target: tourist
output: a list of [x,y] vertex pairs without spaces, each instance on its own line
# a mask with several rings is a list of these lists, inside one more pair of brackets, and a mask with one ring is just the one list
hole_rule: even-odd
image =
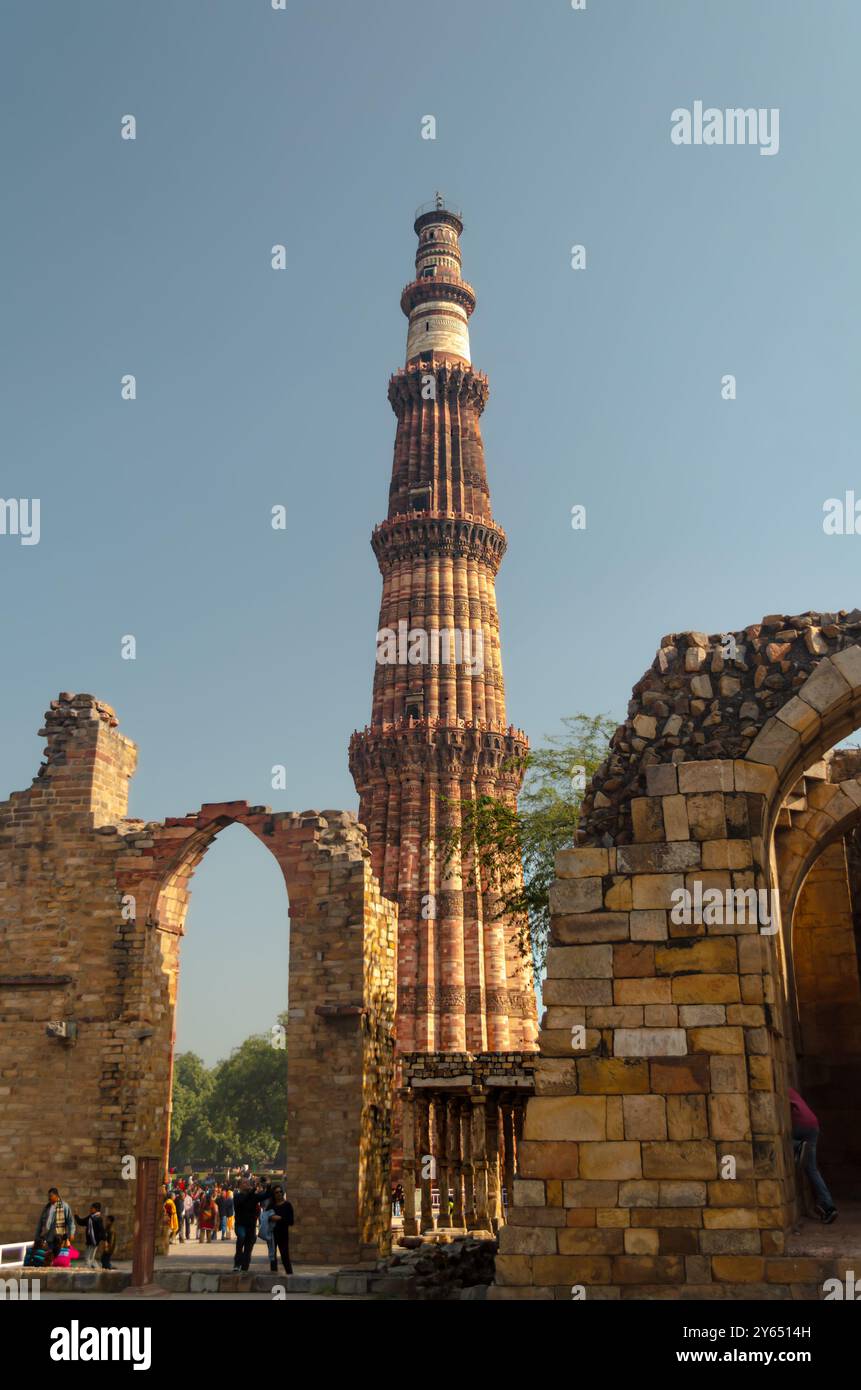
[[86,1226],[86,1264],[90,1267],[94,1267],[98,1250],[104,1238],[104,1225],[101,1214],[101,1202],[94,1202],[90,1205],[88,1217],[75,1216],[75,1221],[81,1226]]
[[217,1208],[211,1196],[206,1194],[202,1200],[198,1224],[198,1238],[200,1243],[210,1243],[214,1238],[218,1214]]
[[227,1240],[227,1227],[226,1208],[227,1198],[224,1190],[219,1186],[216,1190],[215,1200],[218,1212],[218,1224],[219,1236],[222,1241]]
[[815,1195],[816,1201],[815,1211],[824,1224],[831,1224],[838,1214],[829,1190],[819,1171],[816,1160],[817,1144],[820,1132],[818,1119],[803,1099],[795,1090],[788,1088],[787,1092],[790,1104],[792,1120],[792,1133],[797,1152],[803,1146],[803,1166]]
[[61,1199],[59,1191],[55,1186],[48,1191],[48,1201],[41,1211],[34,1238],[34,1245],[43,1242],[53,1256],[58,1255],[62,1247],[70,1243],[75,1227],[73,1215],[69,1205]]
[[236,1249],[234,1265],[234,1273],[248,1271],[253,1250],[257,1237],[258,1207],[265,1194],[256,1191],[247,1177],[243,1177],[234,1196],[234,1205],[236,1229]]
[[175,1203],[169,1190],[165,1188],[165,1199],[163,1205],[163,1215],[168,1244],[173,1244],[176,1239],[179,1227]]
[[105,1219],[105,1233],[101,1248],[101,1260],[102,1268],[108,1270],[113,1269],[112,1260],[116,1246],[115,1217],[109,1214]]
[[184,1210],[184,1194],[175,1183],[171,1191],[171,1196],[175,1206],[177,1221],[177,1235],[179,1243],[184,1243],[186,1238],[185,1233]]
[[291,1203],[285,1199],[283,1190],[280,1186],[276,1186],[273,1191],[273,1204],[271,1210],[271,1216],[274,1232],[274,1242],[287,1274],[292,1274],[292,1266],[289,1253],[289,1229],[294,1223],[294,1213]]
[[228,1187],[225,1194],[225,1211],[228,1239],[233,1239],[234,1233],[234,1197],[233,1190]]
[[190,1192],[186,1189],[183,1199],[183,1216],[186,1242],[191,1240],[191,1227],[195,1217],[194,1201]]

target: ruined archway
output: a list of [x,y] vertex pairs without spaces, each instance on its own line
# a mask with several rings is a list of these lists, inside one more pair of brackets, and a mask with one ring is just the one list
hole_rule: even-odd
[[861,860],[858,843],[861,809],[861,751],[841,749],[807,770],[785,802],[775,832],[775,854],[783,922],[795,1073],[798,1088],[812,1106],[822,1125],[820,1160],[838,1204],[857,1197],[857,1175],[861,1166],[861,1127],[856,1100],[861,1086]]
[[[690,1297],[818,1297],[824,1270],[813,1260],[791,1260],[784,1252],[796,1207],[786,1086],[793,1076],[792,1019],[779,911],[763,920],[746,910],[779,887],[773,835],[787,798],[804,770],[861,724],[861,611],[771,617],[739,633],[681,633],[663,639],[654,663],[635,687],[627,716],[587,794],[579,843],[557,856],[557,880],[551,892],[552,930],[535,1096],[528,1103],[515,1197],[519,1217],[501,1233],[495,1297],[521,1297],[527,1284],[545,1297],[569,1297],[572,1283],[603,1296],[648,1296],[676,1284]],[[564,1223],[551,1219],[554,1206],[566,1209]]]
[[[29,1234],[49,1183],[64,1189],[79,1210],[96,1195],[117,1218],[120,1254],[129,1248],[134,1185],[129,1159],[145,1155],[162,1160],[166,1152],[176,953],[193,869],[224,825],[242,823],[271,850],[283,872],[291,910],[291,990],[288,1037],[290,1143],[286,1179],[297,1214],[295,1256],[298,1262],[341,1263],[385,1248],[389,1238],[388,1163],[390,1145],[396,908],[381,897],[370,866],[364,831],[348,812],[277,812],[240,802],[209,803],[190,815],[145,823],[126,817],[128,782],[136,764],[136,747],[118,731],[115,712],[91,696],[65,694],[46,715],[47,759],[29,791],[15,793],[0,808],[0,878],[6,885],[0,917],[5,966],[0,977],[0,1039],[7,1090],[0,1178],[11,1198],[0,1215],[3,1239]],[[21,1187],[21,1174],[33,1174],[34,1192]],[[44,1029],[52,1019],[62,1025],[50,1038]]]

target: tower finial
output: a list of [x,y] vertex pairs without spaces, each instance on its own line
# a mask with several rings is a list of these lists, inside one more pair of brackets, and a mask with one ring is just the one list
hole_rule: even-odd
[[445,206],[445,201],[441,192],[438,189],[435,193],[435,201],[437,210],[443,210]]

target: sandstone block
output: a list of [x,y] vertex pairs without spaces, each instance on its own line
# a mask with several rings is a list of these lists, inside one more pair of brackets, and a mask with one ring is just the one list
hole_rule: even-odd
[[666,1102],[662,1096],[642,1095],[644,1096],[625,1096],[622,1101],[623,1106],[625,1138],[629,1140],[650,1140],[665,1139],[667,1135]]
[[642,1146],[643,1177],[665,1179],[713,1179],[717,1177],[717,1157],[714,1143],[707,1140],[644,1142]]
[[648,795],[654,797],[674,795],[678,789],[677,768],[674,764],[665,763],[652,766],[646,769],[646,783]]
[[600,1255],[621,1253],[624,1248],[624,1233],[622,1229],[604,1228],[596,1228],[567,1228],[559,1232],[558,1241],[558,1253],[562,1255]]
[[[679,1026],[679,1009],[674,1005],[658,1004],[644,1005],[644,1014],[643,1023],[645,1027],[667,1028],[665,1027],[675,1028]],[[622,1024],[619,1026],[634,1026],[636,1025]]]
[[741,1094],[713,1094],[708,1097],[709,1129],[712,1137],[716,1139],[734,1139],[749,1140],[751,1136],[751,1128],[747,1097]]
[[759,1226],[758,1212],[756,1208],[727,1207],[709,1207],[704,1210],[703,1215],[704,1228],[709,1229],[757,1230]]
[[585,1180],[597,1180],[597,1181],[638,1178],[642,1176],[639,1144],[631,1142],[611,1142],[582,1143],[580,1150],[580,1176]]
[[633,844],[617,847],[617,871],[639,875],[681,873],[697,868],[701,862],[700,846],[692,842],[677,841],[664,844]]
[[550,947],[547,956],[547,973],[550,978],[575,978],[579,979],[602,978],[613,978],[613,946],[601,944],[586,946],[566,946]]
[[765,1261],[762,1257],[738,1255],[714,1255],[712,1259],[712,1270],[714,1279],[723,1282],[746,1284],[763,1282],[765,1278]]
[[639,1229],[631,1229],[624,1231],[624,1253],[634,1255],[656,1256],[659,1251],[659,1236],[657,1230]]
[[669,979],[653,979],[636,977],[614,981],[613,994],[616,1005],[671,1004],[671,983]]
[[712,1055],[709,1062],[710,1068],[711,1090],[715,1092],[745,1092],[747,1088],[747,1078],[744,1058],[739,1056],[728,1056]]
[[709,1131],[705,1096],[698,1094],[669,1095],[666,1102],[667,1110],[668,1137],[673,1140],[682,1140],[708,1138]]
[[526,1178],[548,1179],[553,1178],[575,1178],[579,1175],[578,1144],[564,1141],[529,1141],[523,1140],[520,1145],[519,1158],[519,1173]]
[[688,841],[690,837],[690,830],[687,810],[686,797],[679,795],[663,797],[663,817],[666,840],[671,841]]
[[554,945],[583,945],[626,940],[630,936],[628,912],[603,911],[594,913],[563,914],[554,916],[551,921],[551,940]]
[[675,891],[684,887],[683,876],[675,873],[642,873],[635,876],[632,883],[632,904],[634,909],[666,909],[671,907],[673,903],[672,895]]
[[702,1056],[688,1056],[684,1058],[655,1060],[650,1065],[650,1091],[660,1094],[704,1093],[708,1091],[710,1082],[710,1075],[708,1059]]
[[661,842],[665,839],[661,797],[638,797],[631,800],[631,808],[634,836],[637,843]]
[[633,911],[629,915],[629,926],[631,939],[637,941],[659,941],[664,940],[668,937],[667,916],[666,909],[646,909]]
[[730,791],[734,789],[734,775],[732,761],[715,760],[713,761],[695,761],[679,764],[677,768],[679,785],[679,791],[683,793],[700,793]]
[[680,1005],[689,1004],[722,1004],[733,1003],[739,999],[740,993],[738,975],[709,974],[678,976],[674,977],[672,983],[672,997],[674,1002]]
[[614,1034],[614,1052],[617,1057],[681,1056],[687,1053],[687,1037],[685,1030],[668,1028],[650,1029],[615,1029]]
[[691,1052],[716,1053],[727,1055],[744,1053],[744,1042],[743,1031],[740,1027],[721,1027],[697,1028],[688,1031],[688,1038]]
[[514,1184],[513,1196],[515,1205],[522,1207],[526,1206],[543,1207],[545,1203],[545,1187],[543,1181],[527,1180],[516,1178]]
[[602,878],[557,879],[551,886],[549,892],[549,904],[551,913],[558,914],[593,912],[603,907],[603,897]]
[[599,1180],[587,1181],[566,1181],[563,1186],[563,1198],[565,1207],[590,1207],[616,1205],[619,1185],[617,1181],[603,1181]]
[[566,1285],[581,1284],[586,1285],[611,1283],[611,1257],[603,1256],[566,1256],[559,1255],[535,1257],[534,1276],[536,1282],[545,1285]]
[[607,979],[548,978],[544,981],[542,992],[544,1002],[548,1005],[582,1004],[589,1005],[610,1005],[613,1001],[613,992],[612,981]]
[[557,1230],[552,1228],[526,1228],[506,1224],[500,1228],[498,1235],[499,1251],[500,1255],[534,1255],[555,1254],[557,1250]]
[[718,973],[731,974],[737,971],[737,956],[734,938],[712,937],[703,939],[681,938],[670,944],[655,947],[655,964],[658,975],[688,975],[692,973]]
[[615,1058],[611,1059],[585,1058],[576,1062],[580,1093],[601,1095],[646,1093],[649,1089],[649,1071],[647,1062]]
[[682,1005],[679,1009],[679,1024],[686,1028],[702,1026],[709,1026],[722,1025],[726,1023],[726,1010],[723,1005]]
[[576,847],[557,851],[555,859],[556,875],[561,879],[569,878],[600,877],[610,872],[609,855],[608,849],[587,847]]
[[606,1101],[603,1097],[591,1096],[541,1097],[535,1096],[528,1102],[523,1132],[525,1140],[603,1140],[606,1134]]
[[727,831],[726,808],[723,792],[696,793],[687,797],[687,815],[691,838],[698,841],[708,841],[726,837]]

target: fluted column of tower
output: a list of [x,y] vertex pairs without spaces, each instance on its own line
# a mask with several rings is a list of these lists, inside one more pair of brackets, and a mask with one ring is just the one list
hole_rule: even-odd
[[477,302],[472,287],[461,278],[461,217],[438,197],[416,216],[416,276],[403,290],[400,304],[409,322],[405,366],[390,379],[388,396],[398,422],[387,519],[374,530],[372,544],[383,578],[370,726],[350,739],[350,767],[360,798],[360,817],[368,828],[373,866],[385,892],[399,903],[397,1043],[400,1051],[518,1050],[536,1047],[536,1007],[530,963],[511,945],[515,926],[496,917],[493,902],[471,880],[469,862],[445,864],[438,840],[441,827],[459,815],[458,803],[487,794],[514,804],[522,779],[527,737],[507,723],[494,579],[506,547],[505,534],[492,517],[479,421],[488,397],[488,380],[471,366],[468,322]]

